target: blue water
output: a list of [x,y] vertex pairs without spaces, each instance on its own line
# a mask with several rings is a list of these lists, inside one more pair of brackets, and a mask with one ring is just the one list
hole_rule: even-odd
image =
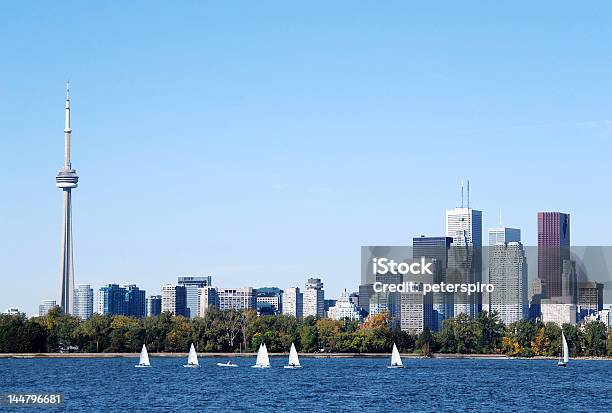
[[[17,392],[64,392],[66,411],[222,411],[381,411],[420,411],[435,412],[448,411],[507,412],[547,411],[600,412],[612,411],[612,361],[584,361],[572,360],[567,368],[557,368],[555,360],[406,359],[406,369],[386,369],[387,359],[301,359],[304,369],[288,370],[280,367],[287,362],[285,358],[271,358],[272,369],[252,369],[254,359],[236,358],[239,368],[219,368],[216,363],[227,359],[200,358],[201,369],[189,369],[181,367],[185,360],[178,358],[159,358],[151,357],[152,368],[133,368],[138,359],[0,359],[0,393]],[[36,411],[62,411],[56,408],[44,408]],[[9,409],[13,411],[26,411],[22,409]]]

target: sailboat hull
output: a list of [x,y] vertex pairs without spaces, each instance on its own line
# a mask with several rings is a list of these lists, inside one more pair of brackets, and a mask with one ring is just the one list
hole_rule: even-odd
[[135,365],[136,368],[148,368],[152,366],[149,365]]
[[199,366],[200,365],[190,364],[186,364],[188,365],[183,365],[183,367],[188,368],[198,368]]
[[303,367],[300,365],[287,365],[283,367],[286,369],[299,369]]
[[272,367],[270,366],[258,365],[254,365],[250,367],[255,368],[259,368],[264,369]]
[[567,363],[562,362],[558,362],[557,366],[560,367],[567,367]]
[[390,365],[386,367],[390,369],[400,368],[404,368],[404,366],[402,365]]
[[218,363],[217,362],[217,366],[220,367],[238,367],[238,365],[236,364],[219,363]]

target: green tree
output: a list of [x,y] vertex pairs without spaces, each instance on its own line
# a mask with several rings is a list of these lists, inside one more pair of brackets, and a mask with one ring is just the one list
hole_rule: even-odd
[[607,329],[605,324],[600,321],[591,321],[586,324],[584,330],[584,344],[585,354],[589,356],[604,356],[606,353],[606,343]]
[[495,353],[500,351],[502,346],[502,338],[504,329],[504,325],[500,320],[497,312],[489,313],[485,310],[477,315],[475,320],[478,331],[477,335],[479,339],[478,346],[479,353]]
[[318,350],[318,344],[319,340],[318,335],[318,331],[316,327],[312,325],[304,325],[301,330],[300,336],[300,340],[301,348],[303,352],[314,352]]

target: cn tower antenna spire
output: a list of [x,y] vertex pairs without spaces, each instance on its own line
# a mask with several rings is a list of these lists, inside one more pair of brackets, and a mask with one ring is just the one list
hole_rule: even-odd
[[65,155],[64,170],[71,170],[70,149],[71,140],[70,113],[70,83],[68,80],[66,83],[66,94],[65,117],[65,127],[64,131],[65,137]]

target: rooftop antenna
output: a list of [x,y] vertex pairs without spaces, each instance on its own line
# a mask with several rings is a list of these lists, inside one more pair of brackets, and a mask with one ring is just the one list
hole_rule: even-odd
[[468,178],[467,183],[467,207],[469,210],[470,206],[470,182]]
[[461,208],[465,207],[464,206],[464,183],[462,179],[461,181]]

